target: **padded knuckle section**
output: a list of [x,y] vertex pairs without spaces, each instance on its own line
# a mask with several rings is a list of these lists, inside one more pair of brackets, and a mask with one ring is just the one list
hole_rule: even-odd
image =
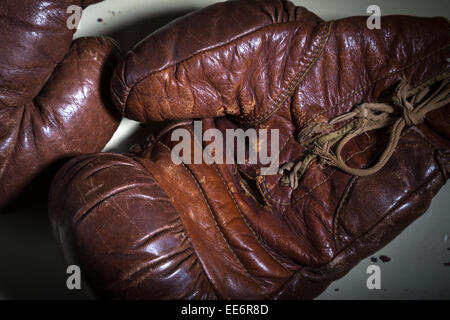
[[110,112],[110,101],[105,85],[109,84],[110,75],[115,65],[120,58],[120,53],[113,41],[107,38],[92,37],[76,39],[72,44],[62,61],[54,68],[53,72],[42,89],[33,101],[21,106],[1,108],[0,115],[0,194],[0,207],[14,199],[30,184],[41,178],[43,173],[53,171],[59,161],[78,154],[98,152],[102,149],[111,137],[119,124],[118,116]]
[[1,64],[0,69],[0,105],[15,107],[31,101],[42,88],[45,82],[53,71],[56,62],[61,62],[72,40],[73,32],[65,26],[67,14],[65,9],[70,5],[68,1],[26,1],[4,0],[0,2],[0,27],[2,31],[0,57]]
[[[274,70],[282,64],[292,47],[302,46],[291,39],[298,30],[280,26],[300,20],[299,25],[309,25],[301,32],[308,33],[309,27],[315,25],[322,20],[302,7],[295,7],[291,2],[274,0],[266,1],[253,0],[249,1],[231,1],[213,5],[181,18],[151,35],[126,56],[123,63],[117,68],[112,81],[112,85],[115,105],[121,113],[128,117],[138,121],[190,118],[201,116],[221,116],[225,114],[235,114],[247,115],[254,111],[255,106],[264,103],[256,98],[261,97],[282,79],[270,79],[278,73]],[[259,85],[252,82],[249,75],[259,74]],[[270,67],[272,61],[276,61],[274,68]],[[233,17],[232,21],[223,17]],[[196,79],[191,82],[187,79]],[[280,72],[279,77],[284,77]]]
[[68,260],[81,261],[80,266],[89,277],[88,282],[92,289],[97,295],[111,298],[174,299],[213,297],[213,292],[204,274],[179,215],[166,194],[155,181],[152,176],[133,160],[124,156],[109,154],[101,154],[77,158],[66,165],[56,178],[52,188],[50,202],[50,213],[53,225],[61,243],[68,253]]
[[49,136],[60,141],[58,145],[60,153],[80,153],[97,152],[101,150],[112,136],[119,123],[117,113],[110,112],[109,81],[114,67],[120,58],[120,53],[114,42],[107,38],[91,37],[75,40],[64,60],[58,66],[46,85],[35,100],[36,107],[43,110],[47,113],[51,113],[47,131],[51,130],[51,134],[42,134],[44,140]]
[[[76,39],[72,42],[72,46],[76,48],[76,50],[79,55],[86,56],[86,58],[90,58],[94,61],[101,63],[112,55],[118,55],[120,50],[117,44],[114,39],[107,37],[84,37]],[[118,60],[119,56],[114,57]]]

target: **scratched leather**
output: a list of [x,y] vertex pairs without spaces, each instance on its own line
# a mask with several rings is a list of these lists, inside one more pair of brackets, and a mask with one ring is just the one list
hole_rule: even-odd
[[[95,154],[72,159],[58,174],[53,183],[49,204],[53,227],[69,261],[80,265],[90,287],[99,297],[139,299],[308,299],[316,297],[333,281],[343,276],[362,259],[382,248],[425,211],[448,176],[450,147],[449,105],[426,115],[425,123],[405,129],[394,154],[380,171],[368,177],[355,177],[328,166],[312,163],[302,178],[298,189],[293,190],[280,182],[281,175],[260,176],[261,164],[175,165],[169,153],[174,144],[169,130],[156,144],[144,145],[135,155]],[[202,119],[203,129],[258,128],[278,129],[280,133],[280,164],[296,160],[307,152],[296,140],[299,130],[312,121],[323,122],[349,111],[361,103],[389,101],[403,76],[414,88],[450,69],[450,28],[446,19],[403,16],[382,16],[381,29],[368,30],[365,17],[353,17],[325,22],[312,13],[287,1],[265,1],[251,0],[216,4],[177,20],[151,35],[125,56],[115,71],[111,84],[114,102],[123,115],[138,121],[150,121]],[[375,161],[387,144],[387,130],[378,130],[352,140],[344,150],[344,157],[352,167],[363,168]],[[180,124],[185,129],[193,131],[191,124]]]
[[20,194],[29,183],[38,177],[45,170],[57,162],[75,155],[100,151],[111,137],[118,124],[118,116],[111,106],[109,95],[108,82],[113,69],[119,58],[118,50],[111,40],[104,38],[83,38],[72,42],[73,32],[65,25],[70,16],[66,11],[70,5],[80,5],[84,7],[99,1],[43,1],[27,0],[21,1],[5,0],[0,3],[0,98],[0,209]]

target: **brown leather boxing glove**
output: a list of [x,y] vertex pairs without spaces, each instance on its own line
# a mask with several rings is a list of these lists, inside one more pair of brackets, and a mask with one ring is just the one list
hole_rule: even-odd
[[78,5],[83,7],[99,1],[72,1],[3,0],[0,4],[0,91],[0,209],[21,193],[26,186],[42,172],[56,162],[78,154],[101,151],[118,126],[119,115],[113,110],[109,92],[109,82],[113,69],[120,58],[118,50],[111,40],[104,38],[83,38],[72,42],[73,33],[68,22],[74,13],[69,6]]
[[365,17],[354,17],[328,22],[287,1],[254,1],[231,1],[214,5],[178,20],[150,36],[125,57],[112,78],[112,89],[117,107],[126,116],[139,121],[186,120],[202,118],[203,129],[277,129],[279,133],[279,174],[261,175],[262,163],[210,164],[175,164],[172,158],[176,142],[171,140],[175,128],[188,130],[193,143],[201,144],[193,133],[193,126],[185,121],[178,123],[132,155],[96,154],[73,159],[59,172],[53,183],[49,204],[52,223],[69,261],[80,265],[88,283],[99,296],[118,298],[190,298],[249,299],[315,298],[332,282],[345,274],[362,259],[384,246],[427,209],[433,197],[448,178],[450,151],[449,90],[450,25],[445,19],[398,16],[381,17],[381,29],[368,30]]

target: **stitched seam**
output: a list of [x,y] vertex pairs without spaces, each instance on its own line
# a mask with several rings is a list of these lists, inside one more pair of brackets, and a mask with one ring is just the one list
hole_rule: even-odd
[[373,230],[389,216],[391,215],[409,199],[414,195],[420,192],[424,185],[428,184],[438,176],[442,173],[438,169],[437,172],[423,183],[422,185],[408,195],[392,209],[388,211],[388,213],[381,218],[370,228],[368,230],[351,241],[350,243],[340,250],[338,252],[331,260],[323,265],[316,267],[319,268],[325,268],[336,259],[348,248],[354,245],[360,239],[365,237],[370,234]]
[[332,106],[313,115],[307,120],[300,124],[300,127],[306,126],[319,116],[325,113],[334,109],[341,104],[345,102],[362,91],[372,86],[379,81],[386,79],[400,72],[412,67],[417,64],[425,60],[431,56],[450,47],[449,44],[436,50],[410,64],[403,67],[394,71],[388,72],[388,73],[361,87],[350,92],[346,97],[342,99]]
[[[325,179],[309,189],[306,193],[297,198],[292,200],[289,202],[282,202],[272,198],[268,192],[267,196],[274,202],[280,205],[287,206],[293,204],[294,204],[313,192],[313,191],[319,187],[327,181],[334,175],[337,170],[338,169],[333,169],[332,171]],[[351,159],[355,156],[365,152],[375,144],[375,142],[374,142],[362,150],[355,153],[348,157],[345,161],[347,161]],[[267,190],[265,184],[265,180],[263,186],[266,194]]]
[[[279,151],[276,159],[278,159],[278,161],[281,155],[282,151],[284,151],[285,148],[290,140],[291,140],[292,136],[293,135],[290,135]],[[264,185],[265,183],[266,185],[265,176],[262,177],[262,178]],[[257,184],[257,185],[261,192],[261,190],[259,187],[259,184]],[[264,197],[264,192],[263,195]]]
[[256,233],[254,229],[252,228],[248,222],[236,200],[227,184],[226,184],[224,179],[222,175],[218,169],[216,164],[214,164],[214,167],[216,171],[219,175],[223,184],[226,188],[236,207],[237,208],[240,215],[249,230],[251,231],[255,238],[258,243],[267,254],[273,259],[286,271],[290,274],[291,272],[287,269],[285,268],[283,264],[268,251],[264,248],[265,244],[264,243],[259,237]]
[[179,65],[189,61],[200,55],[213,51],[221,49],[223,47],[227,46],[236,41],[239,41],[245,37],[250,36],[259,32],[267,28],[268,29],[274,26],[286,25],[299,23],[299,21],[289,21],[291,22],[272,23],[259,28],[247,33],[241,35],[237,37],[232,39],[225,43],[214,47],[197,52],[188,57],[183,59],[168,66],[163,69],[149,72],[150,73],[145,74],[139,78],[130,86],[127,85],[128,89],[127,94],[124,105],[124,110],[126,113],[130,93],[134,88],[136,86],[140,84],[140,82],[153,75],[167,70],[174,67],[178,68]]
[[[319,183],[315,185],[310,189],[309,189],[307,193],[304,194],[298,198],[295,199],[290,201],[291,202],[282,202],[271,197],[269,193],[267,193],[268,198],[271,200],[271,201],[283,206],[288,206],[294,204],[313,192],[316,189],[329,180],[334,174],[337,170],[335,169],[334,168],[328,177],[323,180]],[[267,192],[265,185],[264,186],[265,192]]]
[[360,177],[356,176],[354,177],[353,177],[350,183],[347,187],[345,192],[340,202],[333,220],[333,228],[332,237],[334,242],[335,248],[338,248],[337,229],[338,225],[338,220],[340,216],[340,213],[343,207],[344,207],[344,203],[346,203],[352,190],[353,186],[359,178]]
[[[279,160],[279,159],[281,155],[282,151],[284,151],[285,148],[290,140],[291,140],[292,136],[291,134],[289,137],[288,135],[288,138],[282,146],[280,150],[277,155],[275,160]],[[265,179],[265,176],[263,176],[264,178],[262,179]],[[259,169],[258,169],[259,171],[261,170]]]
[[[228,247],[238,263],[243,269],[247,276],[252,280],[259,286],[259,284],[256,279],[252,276],[242,263],[240,259],[238,257],[228,241],[222,231],[212,210],[208,201],[207,200],[206,196],[203,191],[197,180],[193,174],[187,166],[182,162],[181,163],[182,165],[190,175],[197,187],[197,188],[202,196],[203,199],[214,222],[216,227],[224,241]],[[163,146],[170,152],[170,148],[162,142],[158,141],[158,145],[159,144]]]
[[[271,205],[269,199],[266,198],[265,193],[261,188],[260,185],[260,183],[256,183],[256,185],[260,193],[263,197],[267,206],[271,207]],[[287,145],[290,140],[291,140],[292,136],[291,134],[282,146],[277,156],[277,158],[279,158],[282,152]],[[257,177],[252,177],[242,170],[237,167],[239,166],[236,166],[237,170],[239,170],[239,172],[244,173],[244,175],[250,179],[255,181],[257,182],[258,181]],[[265,184],[265,175],[263,178],[264,181],[263,181]]]
[[[375,81],[368,85],[366,87],[368,87],[374,84],[378,81],[388,77],[403,70],[404,70],[425,59],[431,55],[443,50],[450,46],[447,46],[442,48],[435,51],[419,60],[415,63],[407,66],[394,72],[388,74],[383,77],[379,78]],[[271,197],[267,188],[265,184],[265,177],[263,177],[263,185],[264,189],[263,194],[265,199],[266,192],[269,199],[274,202],[281,205],[288,205],[291,203],[285,202],[281,202]],[[325,180],[320,183],[309,190],[307,194],[305,194],[299,198],[295,199],[292,203],[295,203],[300,200],[305,196],[309,194],[316,188],[323,184],[324,182],[329,180],[330,177],[334,174],[336,170],[334,170]],[[419,87],[423,83],[438,76],[443,73],[441,71],[431,76],[424,81],[422,81],[414,88]],[[352,156],[344,161],[350,160],[354,156],[367,150],[369,148],[365,148],[364,150],[351,155]],[[333,106],[333,108],[337,106],[342,103],[350,97],[348,97]],[[314,118],[313,116],[305,125],[312,121]],[[365,87],[358,89],[362,91]],[[401,136],[402,137],[407,134],[408,130],[406,133]],[[322,113],[327,111],[325,109]],[[431,145],[429,141],[426,142]],[[352,96],[356,94],[355,92]],[[373,144],[369,146],[370,148]]]
[[276,158],[276,160],[279,160],[282,152],[283,152],[289,141],[291,140],[292,136],[291,134],[286,141],[282,146]]
[[449,69],[445,69],[445,71],[439,71],[435,72],[432,76],[429,76],[426,80],[422,80],[409,90],[411,92],[418,90],[418,88],[425,86],[426,87],[433,85],[447,77],[450,76]]
[[[420,128],[416,127],[410,127],[406,133],[404,134],[410,133],[409,131],[413,132],[414,133],[419,137],[420,137],[423,142],[427,145],[429,149],[434,150],[432,151],[439,149],[439,147],[435,145],[431,142],[429,138],[427,138]],[[420,132],[420,133],[418,132],[419,130]]]
[[237,171],[239,171],[241,173],[247,178],[253,181],[256,181],[256,178],[251,176],[242,170],[243,169],[238,168],[238,166],[234,166],[236,167],[235,172],[236,175]]
[[[380,224],[384,219],[390,215],[408,199],[413,195],[418,192],[422,186],[427,184],[435,178],[435,177],[441,173],[439,171],[427,180],[423,185],[413,192],[383,217],[380,221],[375,224],[365,233],[356,238],[350,243],[342,249],[328,262],[321,266],[314,268],[308,268],[308,267],[301,269],[293,274],[289,279],[287,279],[283,286],[287,285],[295,276],[306,269],[306,271],[311,270],[317,270],[326,268],[336,259],[347,249],[351,247],[359,240],[365,237],[370,235],[374,228]],[[325,280],[317,280],[320,282],[326,281],[330,282],[330,280],[323,279]],[[276,294],[273,295],[276,296]]]
[[[270,208],[270,204],[267,203],[266,199],[263,199],[263,203],[259,203],[261,202],[257,199],[255,194],[251,191],[244,187],[245,179],[248,179],[256,183],[256,187],[257,185],[257,179],[251,177],[247,174],[245,173],[235,165],[235,169],[233,171],[234,178],[237,179],[241,188],[243,188],[245,192],[250,194],[248,196],[252,198],[256,204],[261,208],[259,209],[265,210],[268,208]],[[263,197],[264,198],[264,196],[258,188],[259,195]]]
[[[266,195],[267,193],[262,190],[260,184],[258,181],[257,177],[252,177],[250,176],[246,173],[244,173],[247,177],[257,182],[256,185],[260,193],[264,199],[266,205],[270,207],[271,207],[270,199],[267,199]],[[290,135],[286,141],[281,148],[277,156],[278,159],[280,157],[281,153],[287,145],[290,140],[292,137],[292,135]],[[261,184],[263,183],[265,184],[265,176],[262,177],[263,181],[262,180]],[[242,170],[238,169],[240,172],[244,172]],[[265,185],[263,186],[265,189]]]
[[[387,214],[376,224],[370,229],[365,233],[361,235],[342,249],[338,253],[334,258],[324,265],[318,268],[324,268],[331,263],[346,249],[353,245],[356,241],[365,236],[369,235],[372,230],[395,210],[395,208]],[[394,72],[387,74],[385,78],[411,67],[416,64],[424,60],[430,56],[447,48],[450,46],[445,46],[433,52],[412,64],[405,67]],[[311,117],[305,125],[310,123],[315,117],[324,113],[336,107],[352,96],[356,94],[357,92],[345,98],[336,104],[332,107],[317,114]],[[290,278],[286,280],[282,287],[284,287],[293,279],[295,275],[299,274],[303,270],[301,269],[294,273]],[[433,151],[435,147],[426,139],[423,136],[422,138]],[[438,171],[434,176],[428,179],[427,183],[435,178],[440,172]],[[366,87],[369,87],[374,84],[378,81],[384,78],[379,78],[367,86]],[[416,192],[421,188],[412,193],[402,202],[399,205],[403,204],[408,198]],[[409,129],[404,135],[410,133]],[[277,293],[272,296],[276,298]],[[363,87],[358,90],[363,90],[365,87]],[[433,76],[428,79],[434,78]],[[418,134],[417,132],[414,133]]]
[[[326,29],[325,27],[319,37],[320,38],[319,45],[315,49],[316,52],[313,54],[312,59],[309,63],[307,61],[306,71],[304,68],[300,69],[300,70],[288,86],[280,95],[275,101],[270,108],[263,113],[258,116],[254,119],[249,120],[245,119],[247,125],[251,126],[261,124],[259,123],[263,122],[278,110],[286,101],[292,94],[295,89],[299,84],[306,76],[323,51],[323,50],[331,32],[333,21],[328,24],[328,32],[325,43],[323,43]],[[324,26],[327,26],[325,23]]]
[[307,75],[322,54],[331,33],[334,21],[332,21],[327,24],[324,24],[324,29],[319,37],[321,39],[319,45],[315,48],[316,52],[313,54],[312,59],[307,65],[306,68],[302,68],[297,74],[288,86],[280,95],[268,110],[253,119],[245,119],[244,121],[246,125],[250,126],[254,126],[260,124],[266,120],[281,108],[284,104],[301,82]]
[[[426,146],[430,149],[432,153],[436,148],[431,144],[422,136],[418,134],[414,129],[413,131],[411,127],[410,129],[403,133],[401,137],[402,138],[408,135],[409,134],[414,134],[424,141]],[[343,205],[337,210],[336,215],[335,221],[337,222],[337,221],[340,217],[342,210]],[[398,207],[397,205],[395,208],[391,210],[384,216],[375,224],[373,225],[375,226],[381,222],[381,221]],[[338,252],[338,254],[343,250],[349,245],[350,245],[355,241],[352,241],[352,242],[343,248]],[[337,226],[336,224],[333,228],[333,232],[335,232],[335,227],[337,230]],[[352,188],[350,186],[347,193],[349,194]],[[363,233],[362,235],[361,235],[354,240],[356,240],[364,235]],[[370,231],[373,228],[370,228],[366,233]],[[333,237],[337,236],[334,233]],[[409,197],[409,196],[405,199],[406,201]]]

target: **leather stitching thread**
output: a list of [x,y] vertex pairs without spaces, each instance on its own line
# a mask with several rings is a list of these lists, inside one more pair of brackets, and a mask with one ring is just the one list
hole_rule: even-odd
[[403,71],[412,67],[417,64],[425,60],[431,56],[450,47],[450,45],[447,45],[438,49],[419,59],[414,62],[399,69],[390,72],[359,88],[352,91],[345,97],[330,107],[315,114],[300,124],[298,125],[301,127],[305,126],[312,122],[316,118],[321,115],[338,107],[338,106],[364,90],[372,86],[376,83],[380,81],[388,78]]
[[358,176],[354,176],[346,187],[345,193],[344,194],[340,202],[333,219],[333,228],[332,237],[334,242],[335,248],[339,249],[340,245],[338,245],[337,232],[337,228],[338,220],[340,216],[340,213],[342,209],[346,203],[348,199],[352,189],[354,185],[360,177]]
[[[356,90],[353,90],[351,94],[337,103],[331,107],[318,113],[313,116],[307,121],[303,122],[302,126],[305,126],[313,120],[318,116],[337,107],[349,99],[354,96],[359,92],[373,85],[379,81],[386,79],[400,72],[412,67],[417,64],[421,62],[427,58],[447,48],[450,48],[450,46],[447,45],[417,60],[413,63],[394,71],[390,72],[385,75],[378,78],[374,81]],[[321,182],[310,189],[307,193],[296,199],[292,200],[292,202],[281,202],[271,197],[266,186],[265,177],[263,177],[262,185],[264,190],[262,195],[266,195],[271,201],[280,205],[286,206],[292,203],[295,203],[300,200],[305,196],[311,193],[314,189],[318,187],[329,179],[334,173],[334,170],[330,175]],[[437,76],[435,74],[419,84],[415,87],[420,87],[422,83],[427,82]],[[367,150],[367,147],[364,151],[360,151],[355,154],[356,155]],[[346,161],[350,160],[353,155],[351,157],[345,160]],[[442,73],[442,71],[436,74],[440,75]]]
[[223,47],[230,45],[233,41],[239,41],[244,38],[252,35],[262,31],[267,28],[268,29],[274,26],[287,25],[292,24],[296,24],[300,21],[293,21],[277,23],[272,23],[261,27],[236,37],[225,43],[218,46],[197,52],[188,57],[181,60],[163,69],[159,70],[158,69],[145,74],[138,78],[134,83],[129,86],[127,84],[127,89],[126,93],[127,95],[124,102],[124,114],[126,112],[131,91],[138,85],[147,78],[157,73],[162,72],[174,67],[178,68],[180,64],[187,62],[203,54],[211,52],[215,50],[219,50]]
[[[412,192],[385,215],[376,223],[364,233],[354,239],[348,244],[338,251],[334,257],[329,261],[321,266],[314,268],[304,267],[306,268],[301,269],[293,274],[290,278],[286,280],[285,284],[283,286],[287,285],[291,280],[294,277],[301,272],[308,271],[308,270],[317,269],[315,270],[326,268],[335,260],[348,248],[354,246],[356,242],[363,238],[368,237],[379,224],[387,217],[391,215],[398,208],[404,203],[413,195],[417,193],[421,189],[431,181],[435,179],[440,173],[439,171],[432,176],[423,184],[418,188]],[[407,130],[404,134],[405,137],[408,134],[413,133],[418,134],[413,127]],[[434,150],[434,148],[427,140],[420,136],[422,139],[430,149]],[[327,281],[326,279],[321,281]]]
[[[294,204],[313,192],[316,189],[326,182],[334,175],[337,170],[336,169],[332,169],[331,173],[323,180],[309,189],[307,192],[303,194],[299,197],[292,200],[288,202],[282,202],[273,198],[272,198],[265,185],[265,181],[263,180],[264,191],[267,196],[271,201],[283,206],[286,206]],[[362,150],[355,153],[348,157],[346,160],[347,161],[360,154],[363,153],[369,149],[374,145],[375,145],[375,142],[367,146]]]
[[[364,103],[357,106],[351,111],[338,116],[327,122],[317,122],[303,128],[299,133],[298,140],[301,145],[307,146],[308,150],[306,157],[286,163],[279,169],[279,173],[287,172],[280,181],[295,190],[298,186],[299,179],[308,168],[309,164],[313,161],[335,167],[348,174],[360,176],[372,175],[381,169],[389,160],[397,146],[403,130],[408,127],[415,126],[423,122],[428,113],[443,107],[450,102],[450,73],[444,72],[436,78],[417,87],[412,89],[407,79],[403,77],[397,89],[393,100],[394,104],[380,103]],[[388,143],[376,163],[367,168],[361,169],[348,166],[342,158],[342,150],[348,142],[369,131],[386,127],[390,128]],[[335,129],[335,124],[350,121],[340,129]],[[439,88],[430,89],[431,85],[440,82]]]
[[[429,150],[430,148],[431,154],[435,149],[435,147],[431,144],[423,137],[416,132],[413,128],[410,128],[404,132],[401,137],[402,138],[410,134],[414,134],[418,136],[421,140],[423,140],[425,146],[427,146]],[[341,204],[336,212],[335,219],[336,223],[340,217],[343,208],[343,204],[341,207]],[[337,225],[333,226],[333,238],[336,238],[335,232],[336,234],[337,230]],[[377,222],[374,226],[381,222],[386,216],[390,214],[390,212],[394,211],[395,210],[391,210],[391,211],[381,218],[379,222]],[[350,194],[352,188],[350,187],[346,193]],[[355,178],[361,178],[356,176]],[[361,236],[365,235],[363,233]],[[342,250],[346,249],[344,247]],[[369,230],[372,229],[371,227]]]
[[335,21],[331,21],[323,26],[324,29],[319,37],[320,39],[319,43],[316,48],[311,61],[307,64],[306,68],[302,68],[288,86],[280,95],[272,105],[272,106],[263,113],[253,119],[245,119],[244,122],[247,126],[255,126],[263,122],[279,110],[284,104],[301,82],[307,75],[317,61],[321,55],[331,34],[332,28]]
[[240,214],[242,219],[246,225],[247,227],[252,233],[258,243],[266,253],[280,265],[283,269],[289,273],[292,273],[287,269],[286,269],[284,265],[268,251],[265,249],[265,245],[266,246],[256,233],[254,229],[251,227],[243,213],[240,207],[236,201],[230,189],[226,183],[225,180],[222,175],[218,169],[216,164],[214,164],[214,167],[216,171],[219,175],[221,179],[222,182],[226,188],[228,192]]

